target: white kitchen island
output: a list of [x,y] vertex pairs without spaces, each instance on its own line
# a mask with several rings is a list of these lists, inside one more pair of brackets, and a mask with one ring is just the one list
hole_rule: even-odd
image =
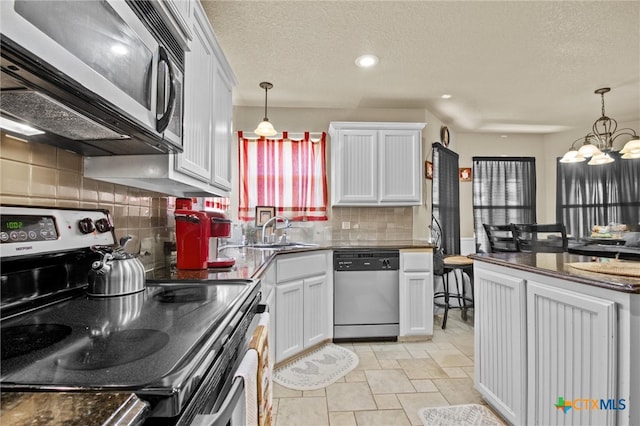
[[498,254],[474,255],[475,315],[475,386],[485,400],[513,424],[542,425],[568,424],[623,425],[640,425],[640,302],[640,278],[626,277],[581,271],[567,264],[577,262],[590,262],[591,257],[561,253],[502,253]]

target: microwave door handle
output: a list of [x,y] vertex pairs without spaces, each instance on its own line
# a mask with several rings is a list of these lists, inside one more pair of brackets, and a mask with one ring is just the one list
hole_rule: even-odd
[[[165,64],[167,70],[168,70],[169,96],[168,102],[164,102],[166,91],[167,78],[163,72],[163,79],[158,78],[157,86],[159,95],[162,94],[162,96],[158,96],[157,107],[157,114],[162,114],[156,121],[156,130],[161,133],[168,127],[174,108],[176,91],[174,79],[174,74],[167,51],[163,46],[159,46],[158,57],[158,69],[159,71],[162,64]],[[159,78],[160,76],[160,72],[158,72]]]
[[244,381],[242,377],[236,377],[233,382],[232,386],[217,412],[211,414],[197,415],[193,421],[192,426],[223,426],[228,425],[232,417],[234,411],[237,406],[240,399],[244,393]]

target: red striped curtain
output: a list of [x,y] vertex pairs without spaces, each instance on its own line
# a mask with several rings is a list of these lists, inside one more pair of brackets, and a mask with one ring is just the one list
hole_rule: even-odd
[[277,215],[285,216],[291,220],[306,221],[327,220],[326,149],[326,133],[322,133],[320,140],[311,140],[309,132],[304,132],[304,138],[300,140],[289,139],[286,131],[281,139],[251,139],[243,136],[243,132],[239,130],[238,135],[240,179],[239,220],[250,221],[254,220],[256,206],[275,206]]
[[229,210],[230,204],[230,199],[221,197],[205,197],[205,210],[212,209],[216,209],[225,211]]

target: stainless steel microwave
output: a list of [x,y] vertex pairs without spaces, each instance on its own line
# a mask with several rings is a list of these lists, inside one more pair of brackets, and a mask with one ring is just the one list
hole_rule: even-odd
[[90,0],[72,1],[2,0],[0,4],[1,54],[2,83],[0,95],[0,115],[46,133],[29,136],[31,140],[53,144],[86,155],[149,154],[182,152],[182,131],[184,47],[175,37],[157,12],[156,0]]

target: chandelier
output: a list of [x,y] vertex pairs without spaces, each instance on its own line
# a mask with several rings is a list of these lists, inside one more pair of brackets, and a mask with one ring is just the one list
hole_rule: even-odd
[[258,135],[267,137],[276,135],[277,133],[273,126],[270,122],[267,116],[267,94],[268,90],[272,88],[273,84],[266,82],[261,82],[259,86],[265,90],[265,112],[263,121],[259,123],[257,127],[254,132]]
[[[613,151],[613,142],[621,136],[631,136],[620,152],[623,159],[629,159],[640,158],[640,138],[633,129],[629,128],[617,129],[617,121],[606,116],[605,111],[604,94],[609,92],[611,88],[599,88],[593,93],[601,95],[602,114],[600,118],[595,121],[592,127],[592,131],[585,136],[573,142],[569,151],[565,153],[560,162],[567,163],[584,162],[587,158],[591,158],[587,165],[597,165],[610,163],[615,160],[608,154]],[[577,142],[583,142],[579,149],[574,148]]]

